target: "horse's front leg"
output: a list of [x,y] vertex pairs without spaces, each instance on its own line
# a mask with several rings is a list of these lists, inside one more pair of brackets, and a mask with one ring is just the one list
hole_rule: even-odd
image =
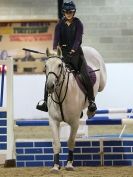
[[60,126],[60,122],[52,119],[50,119],[49,122],[51,127],[53,140],[53,144],[54,158],[54,165],[52,169],[51,168],[51,172],[56,173],[58,173],[60,168],[59,162],[59,158],[60,148],[61,147],[60,142],[59,132]]
[[77,132],[79,125],[79,120],[77,120],[71,124],[70,127],[70,134],[68,142],[68,157],[67,161],[66,170],[72,171],[73,169],[74,171],[73,162],[73,153],[75,145],[75,140]]

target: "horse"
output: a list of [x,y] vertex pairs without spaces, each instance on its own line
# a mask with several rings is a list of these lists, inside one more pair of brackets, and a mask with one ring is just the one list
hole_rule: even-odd
[[[53,140],[54,163],[53,168],[52,166],[51,172],[56,173],[58,173],[60,168],[59,157],[60,150],[61,146],[60,141],[60,123],[63,121],[67,123],[70,127],[70,133],[67,144],[68,146],[68,157],[66,167],[65,165],[66,170],[74,170],[73,161],[73,154],[75,145],[75,141],[78,128],[79,127],[80,117],[81,112],[89,105],[88,100],[87,100],[85,95],[78,85],[74,75],[65,65],[65,64],[62,60],[62,53],[60,48],[57,49],[57,54],[53,56],[50,56],[49,50],[46,50],[47,58],[48,58],[45,64],[46,78],[46,85],[48,93],[49,93],[47,105],[48,105],[49,120],[49,124],[51,128]],[[94,96],[96,96],[98,92],[101,92],[104,88],[106,84],[106,70],[104,62],[102,57],[99,53],[98,51],[91,47],[82,47],[85,59],[86,59],[87,63],[92,69],[94,71],[98,69],[100,70],[96,72],[95,71],[96,79],[95,83],[93,87],[94,92]]]

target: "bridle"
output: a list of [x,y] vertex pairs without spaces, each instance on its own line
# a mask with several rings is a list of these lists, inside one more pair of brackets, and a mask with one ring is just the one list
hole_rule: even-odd
[[[56,79],[56,87],[61,85],[60,84],[59,82],[63,71],[63,63],[62,61],[61,68],[59,75],[58,75],[54,72],[49,72],[46,76],[46,81],[48,77],[48,76],[52,74],[56,77],[57,81]],[[63,73],[63,79],[65,77]],[[61,58],[60,57],[60,59],[61,59]]]
[[[59,105],[62,118],[63,121],[65,121],[64,118],[64,116],[62,104],[64,101],[67,93],[69,80],[69,76],[71,72],[69,71],[67,67],[65,67],[65,71],[63,72],[63,67],[64,69],[63,61],[61,64],[61,69],[59,74],[58,76],[55,72],[51,72],[51,70],[46,76],[46,82],[48,77],[51,73],[52,74],[56,77],[57,81],[56,79],[56,85],[54,93],[56,94],[58,101],[53,98],[53,94],[49,94],[49,96],[51,96],[52,101]],[[68,74],[67,79],[66,87],[64,95],[61,101],[61,94],[65,79],[67,74]],[[63,74],[63,78],[61,82],[60,83],[60,79],[62,75]],[[57,88],[60,88],[59,92],[57,92]],[[59,56],[58,58],[62,61],[62,60]],[[50,58],[52,58],[51,56]]]

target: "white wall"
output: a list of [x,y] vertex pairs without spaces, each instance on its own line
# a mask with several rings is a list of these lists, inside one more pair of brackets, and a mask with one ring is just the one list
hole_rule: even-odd
[[15,75],[14,80],[14,104],[15,118],[29,118],[33,119],[34,118],[41,118],[48,117],[48,114],[41,111],[36,110],[36,105],[38,102],[38,101],[43,99],[44,97],[44,91],[45,79],[45,75]]
[[132,107],[133,109],[133,63],[124,64],[124,63],[122,64],[106,64],[107,70],[107,84],[103,92],[99,93],[97,96],[96,101],[99,108],[121,108],[123,107],[128,108]]
[[[130,63],[126,64],[106,64],[107,70],[107,84],[103,92],[99,93],[96,98],[96,101],[98,108],[128,108],[133,107],[133,63]],[[14,78],[14,112],[15,118],[31,118],[29,119],[37,118],[41,118],[48,117],[48,114],[40,111],[36,110],[36,105],[39,100],[43,99],[43,93],[45,80],[45,76],[43,75],[15,75]]]

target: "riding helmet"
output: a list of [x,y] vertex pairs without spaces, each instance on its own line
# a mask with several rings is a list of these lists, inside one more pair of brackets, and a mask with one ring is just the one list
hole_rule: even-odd
[[69,2],[64,2],[63,6],[62,7],[63,12],[70,11],[74,11],[75,12],[76,11],[76,7],[73,1],[67,1]]

